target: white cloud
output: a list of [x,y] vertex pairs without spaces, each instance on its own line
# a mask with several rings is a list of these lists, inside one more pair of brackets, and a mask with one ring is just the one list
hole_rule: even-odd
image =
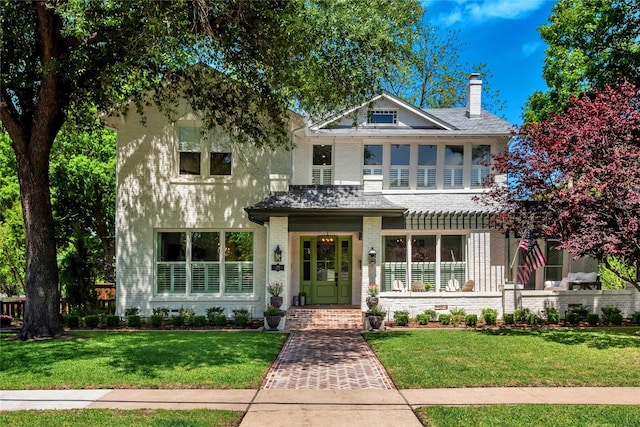
[[545,44],[539,41],[535,42],[533,42],[524,44],[522,47],[521,51],[524,57],[529,57],[541,49],[544,48]]
[[522,19],[527,17],[542,6],[546,0],[459,0],[451,2],[433,1],[424,2],[427,7],[427,15],[432,9],[439,10],[449,9],[439,13],[436,19],[432,19],[436,24],[445,27],[453,26],[458,23],[473,24],[481,24],[489,21],[503,19],[513,20]]

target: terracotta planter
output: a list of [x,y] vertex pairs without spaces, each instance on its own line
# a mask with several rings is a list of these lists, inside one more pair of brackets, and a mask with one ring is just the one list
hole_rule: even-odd
[[282,306],[283,302],[283,297],[279,296],[271,296],[270,301],[270,305],[275,306],[273,307],[279,308]]

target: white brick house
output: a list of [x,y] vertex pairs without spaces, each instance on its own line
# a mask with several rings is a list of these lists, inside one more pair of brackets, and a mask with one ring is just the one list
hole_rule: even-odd
[[[192,308],[200,315],[213,306],[225,307],[227,315],[237,308],[248,308],[256,319],[261,317],[268,300],[266,284],[277,281],[284,283],[284,309],[292,304],[292,296],[305,292],[307,304],[365,307],[366,290],[371,282],[380,286],[382,303],[392,310],[411,306],[421,310],[440,304],[464,305],[476,311],[488,306],[503,310],[503,289],[514,244],[487,226],[491,213],[472,199],[483,191],[484,179],[490,174],[490,155],[506,148],[511,134],[510,124],[480,108],[481,81],[473,74],[469,82],[467,108],[420,110],[386,92],[325,122],[306,126],[300,117],[292,116],[291,131],[292,150],[271,151],[239,145],[214,130],[203,130],[198,115],[185,107],[179,120],[169,123],[165,115],[149,106],[144,125],[135,113],[110,121],[118,133],[116,234],[117,238],[117,313],[136,306],[147,316],[157,307]],[[447,284],[455,282],[460,286],[469,279],[476,281],[473,292],[446,292]],[[431,284],[424,290],[414,288],[414,284]],[[542,276],[534,286],[542,289]]]

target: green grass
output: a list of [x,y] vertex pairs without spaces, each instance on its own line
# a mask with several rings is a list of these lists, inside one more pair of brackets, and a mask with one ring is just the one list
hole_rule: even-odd
[[464,426],[490,427],[510,426],[566,427],[573,426],[580,427],[595,426],[628,427],[640,425],[640,406],[573,405],[493,405],[489,406],[439,407],[423,407],[415,410],[424,426],[435,427]]
[[72,332],[62,339],[24,342],[15,340],[13,336],[4,335],[0,343],[0,389],[14,389],[151,388],[258,388],[269,367],[276,357],[286,338],[285,334],[269,334],[254,332]]
[[476,386],[640,386],[640,336],[636,334],[637,328],[593,329],[584,330],[561,329],[471,331],[459,330],[431,330],[392,332],[373,334],[366,334],[366,338],[399,388],[467,387]]
[[125,426],[161,426],[166,427],[170,426],[207,427],[233,427],[238,426],[242,417],[242,412],[218,410],[155,410],[151,409],[139,410],[84,409],[83,409],[73,410],[22,411],[0,412],[0,425],[7,427],[17,426],[44,427],[55,426],[59,427],[76,426],[108,426],[112,427]]

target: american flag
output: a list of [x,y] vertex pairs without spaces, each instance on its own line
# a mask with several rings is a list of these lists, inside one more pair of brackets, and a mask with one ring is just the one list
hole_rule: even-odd
[[518,248],[524,250],[524,258],[518,267],[517,278],[518,282],[524,285],[528,282],[532,272],[546,264],[546,260],[542,251],[537,243],[536,239],[531,237],[531,233],[527,232],[521,241]]

